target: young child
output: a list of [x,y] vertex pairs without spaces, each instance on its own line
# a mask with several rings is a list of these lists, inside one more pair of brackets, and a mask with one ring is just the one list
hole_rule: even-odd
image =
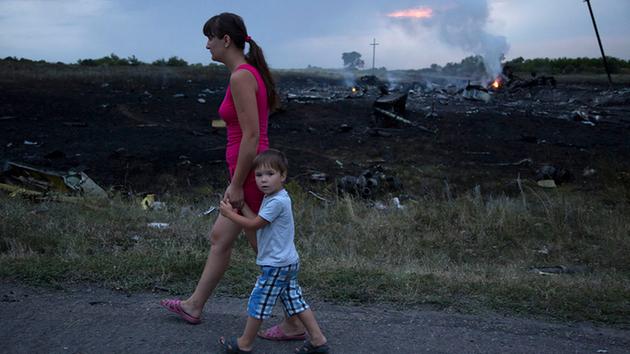
[[241,337],[232,337],[226,341],[222,336],[220,341],[226,353],[250,353],[257,333],[264,319],[269,318],[275,303],[279,297],[288,316],[298,316],[304,325],[310,337],[295,353],[329,353],[327,342],[308,304],[304,301],[297,278],[299,269],[299,257],[294,244],[294,224],[290,198],[283,186],[287,176],[288,162],[283,153],[277,150],[269,149],[257,156],[253,162],[257,187],[265,194],[258,215],[254,214],[246,204],[243,208],[241,216],[226,200],[220,202],[220,213],[245,229],[256,229],[256,234],[258,251],[256,263],[260,266],[262,272],[255,285],[249,298],[247,324]]

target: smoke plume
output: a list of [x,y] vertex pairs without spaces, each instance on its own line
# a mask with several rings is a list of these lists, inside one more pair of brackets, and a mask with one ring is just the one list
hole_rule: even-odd
[[[430,16],[418,17],[419,16],[409,17],[391,16],[392,20],[408,29],[419,30],[418,25],[434,29],[444,43],[461,49],[469,53],[483,57],[486,72],[491,78],[495,78],[501,71],[501,61],[510,49],[506,37],[489,33],[486,28],[489,17],[489,8],[487,0],[454,0],[444,1],[430,0],[421,8],[430,12]],[[396,13],[405,13],[401,11]]]

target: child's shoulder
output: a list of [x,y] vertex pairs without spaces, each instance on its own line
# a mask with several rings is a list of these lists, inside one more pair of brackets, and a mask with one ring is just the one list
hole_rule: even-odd
[[288,206],[292,205],[291,204],[291,199],[288,193],[285,189],[283,189],[268,197],[270,203],[276,203]]
[[263,202],[265,204],[281,203],[284,204],[288,202],[289,204],[291,201],[290,197],[286,191],[286,190],[283,189],[271,195],[265,195]]

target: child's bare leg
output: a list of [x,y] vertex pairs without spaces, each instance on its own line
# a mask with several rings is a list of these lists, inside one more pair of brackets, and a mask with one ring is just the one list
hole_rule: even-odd
[[320,346],[327,343],[327,339],[323,334],[319,326],[311,309],[310,308],[291,317],[298,317],[299,319],[305,326],[310,338],[310,342],[315,346]]
[[263,321],[249,316],[248,317],[245,329],[241,337],[238,338],[237,342],[240,349],[246,351],[252,351],[254,341],[257,333]]

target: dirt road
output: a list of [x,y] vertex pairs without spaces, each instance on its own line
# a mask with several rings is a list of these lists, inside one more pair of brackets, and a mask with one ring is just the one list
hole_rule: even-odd
[[[244,324],[246,299],[222,297],[213,298],[205,309],[203,323],[197,326],[189,325],[159,307],[158,302],[165,295],[157,293],[141,293],[127,294],[86,285],[62,290],[33,288],[10,282],[0,285],[0,315],[2,326],[0,333],[1,353],[217,353],[221,350],[216,343],[219,336],[239,334]],[[575,324],[553,323],[534,320],[499,316],[495,314],[465,315],[423,310],[416,310],[405,312],[386,306],[366,307],[360,306],[341,306],[325,303],[313,302],[314,308],[334,353],[609,353],[630,353],[630,330],[606,328],[583,323]],[[255,353],[290,353],[300,342],[278,343],[261,340],[256,343]],[[282,316],[277,312],[269,323],[277,322]]]

